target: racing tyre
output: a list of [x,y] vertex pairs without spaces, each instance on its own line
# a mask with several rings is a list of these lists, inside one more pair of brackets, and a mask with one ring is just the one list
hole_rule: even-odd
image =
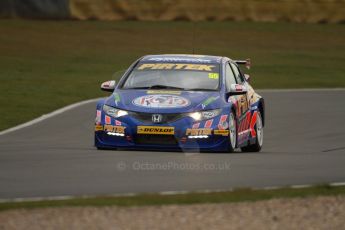
[[231,112],[229,116],[229,141],[228,152],[232,153],[235,150],[237,142],[237,126],[236,117],[234,113],[235,112]]
[[261,150],[263,143],[263,126],[261,114],[258,110],[257,115],[257,119],[255,127],[256,136],[256,140],[254,144],[246,146],[241,148],[242,152],[258,152]]

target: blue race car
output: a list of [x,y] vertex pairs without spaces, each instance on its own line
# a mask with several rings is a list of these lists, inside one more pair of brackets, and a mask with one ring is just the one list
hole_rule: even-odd
[[99,149],[113,149],[122,148],[126,149],[167,150],[187,150],[232,152],[237,148],[241,148],[242,151],[257,152],[261,150],[263,143],[263,133],[265,109],[264,99],[253,90],[249,83],[249,75],[243,74],[237,65],[244,64],[249,68],[250,60],[240,61],[235,61],[226,57],[194,55],[149,55],[141,58],[131,65],[117,84],[114,80],[105,82],[101,86],[102,90],[112,92],[110,96],[99,101],[97,105],[95,124],[95,146]]

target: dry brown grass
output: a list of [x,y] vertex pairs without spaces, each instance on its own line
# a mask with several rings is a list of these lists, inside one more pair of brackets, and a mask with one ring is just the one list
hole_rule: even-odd
[[345,0],[248,0],[244,1],[232,0],[159,0],[161,1],[153,0],[101,0],[97,1],[89,0],[70,0],[70,7],[72,16],[78,19],[126,20],[130,19],[141,20],[226,20],[245,21],[243,20],[272,22],[281,21],[323,23],[337,23],[345,21]]
[[30,210],[11,210],[0,213],[0,229],[33,229],[37,230],[42,229],[335,229],[344,229],[345,223],[345,199],[342,195],[332,197],[321,197],[286,199],[274,199],[266,201],[234,203],[215,204],[171,205],[136,207],[73,207],[53,208]]

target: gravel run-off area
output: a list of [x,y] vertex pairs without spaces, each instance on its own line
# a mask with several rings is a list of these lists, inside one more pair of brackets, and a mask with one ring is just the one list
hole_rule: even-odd
[[179,205],[146,206],[138,207],[120,207],[116,206],[102,207],[72,207],[11,210],[0,212],[0,229],[38,229],[82,229],[191,229],[314,229],[345,229],[345,196],[331,196],[329,197],[318,197],[285,199],[275,199],[263,201],[233,203],[211,204]]

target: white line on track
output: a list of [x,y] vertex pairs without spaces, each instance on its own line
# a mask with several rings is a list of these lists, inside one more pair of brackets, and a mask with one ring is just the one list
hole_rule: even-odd
[[266,92],[273,93],[278,92],[276,93],[283,92],[317,92],[336,91],[345,91],[345,88],[303,88],[299,89],[260,89],[254,90],[260,93],[261,92]]
[[[20,129],[30,126],[57,115],[80,106],[90,103],[95,102],[102,98],[97,98],[95,99],[87,100],[72,104],[52,112],[41,116],[35,119],[19,125],[2,131],[0,131],[0,136]],[[345,88],[303,88],[301,89],[258,89],[257,91],[258,93],[265,92],[271,93],[290,92],[316,92],[321,91],[319,92],[334,91],[345,91]]]
[[335,183],[330,183],[331,186],[345,186],[345,182],[333,182]]
[[[206,190],[184,191],[186,190],[180,191],[164,191],[156,193],[128,193],[116,194],[102,195],[101,197],[131,197],[146,194],[156,194],[164,196],[175,195],[187,194],[194,193],[199,193],[204,194],[216,192],[231,192],[236,189],[216,189],[214,190]],[[84,195],[78,196],[68,195],[63,196],[58,196],[40,197],[22,198],[18,198],[0,199],[0,203],[17,202],[28,202],[43,201],[62,200],[66,200],[86,198],[97,198],[101,196],[94,195]],[[297,189],[306,188],[317,186],[314,184],[305,184],[301,185],[281,186],[256,187],[252,188],[254,191],[261,190],[273,190],[287,188]],[[344,186],[345,182],[335,182],[327,184],[332,187]]]
[[[49,113],[30,121],[14,127],[5,130],[0,132],[0,136],[35,124],[65,112],[86,104],[96,102],[102,98],[97,98],[83,101],[66,106],[62,108]],[[97,198],[97,196],[78,196],[67,195],[63,196],[40,197],[22,198],[0,199],[0,203],[13,202],[30,202],[35,201],[58,200],[66,200],[78,198]],[[256,90],[259,92],[270,92],[274,93],[287,92],[312,92],[339,91],[345,91],[345,88],[321,88],[319,89],[315,88],[308,88],[304,89],[268,89]],[[234,190],[230,189],[228,190],[209,190],[185,191],[165,191],[157,193],[160,195],[172,195],[194,193],[200,193],[223,192],[229,192]],[[260,188],[252,188],[258,190],[270,190],[284,188],[295,188],[293,189],[312,187],[312,184],[307,184],[303,185],[293,185],[286,187],[273,186]],[[125,193],[121,194],[109,195],[109,197],[123,197],[136,196],[141,194],[139,193]],[[344,186],[345,182],[335,182],[333,183],[329,183],[330,186]]]
[[295,189],[304,188],[308,188],[313,186],[309,184],[303,184],[301,185],[293,185],[289,187],[293,188],[297,188]]
[[86,104],[98,101],[101,98],[95,98],[97,99],[92,99],[83,101],[69,105],[59,109],[47,114],[45,114],[35,119],[19,125],[5,130],[0,132],[0,136],[17,130],[30,126],[60,114],[75,108]]

